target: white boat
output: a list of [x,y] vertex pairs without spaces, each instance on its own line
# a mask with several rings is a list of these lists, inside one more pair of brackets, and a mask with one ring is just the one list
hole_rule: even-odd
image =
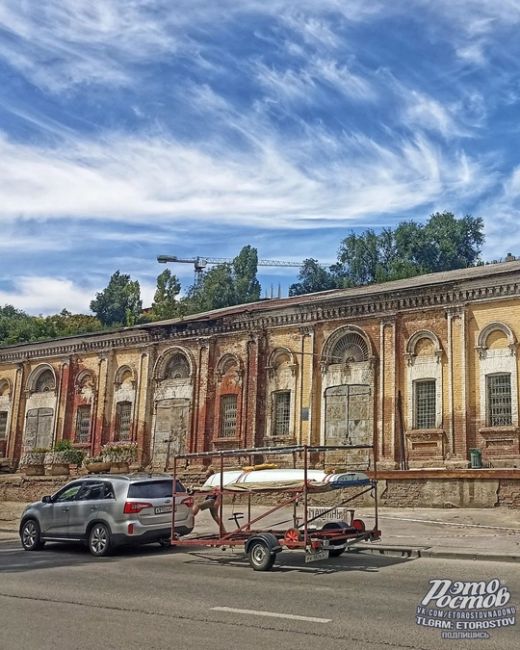
[[[210,476],[203,485],[204,488],[227,486],[245,486],[249,484],[260,485],[270,484],[274,487],[282,487],[289,484],[293,484],[305,481],[305,474],[303,469],[264,469],[247,471],[236,470],[223,472],[223,479],[221,484],[221,473],[216,473]],[[333,474],[320,470],[308,469],[307,474],[307,481],[316,484],[326,485],[331,489],[337,489],[371,484],[371,480],[364,472],[349,472]]]

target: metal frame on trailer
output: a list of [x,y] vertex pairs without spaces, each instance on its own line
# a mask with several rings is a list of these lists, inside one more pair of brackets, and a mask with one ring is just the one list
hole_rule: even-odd
[[[365,449],[374,451],[373,445],[310,446],[309,445],[222,450],[213,452],[192,453],[175,456],[173,460],[173,474],[175,478],[180,462],[219,458],[220,485],[210,491],[194,491],[200,494],[219,496],[219,516],[220,522],[218,534],[211,534],[182,538],[173,533],[171,541],[172,546],[193,547],[234,547],[243,545],[254,570],[269,570],[274,562],[276,553],[284,549],[301,549],[306,551],[306,561],[339,555],[349,546],[361,541],[372,541],[380,538],[378,523],[377,467],[376,454],[372,453],[373,468],[370,484],[354,494],[313,517],[308,517],[308,496],[322,491],[308,480],[310,454]],[[225,458],[234,457],[248,458],[251,466],[256,456],[268,457],[281,454],[292,454],[295,468],[297,455],[303,456],[303,483],[295,487],[282,486],[278,488],[248,489],[245,482],[238,493],[247,495],[247,521],[242,525],[238,524],[238,512],[235,518],[236,529],[225,533],[222,523],[224,494],[237,494],[236,488],[224,485]],[[374,497],[374,527],[367,531],[362,520],[354,519],[352,509],[350,522],[329,522],[320,529],[310,526],[315,520],[371,491]],[[257,523],[279,510],[293,504],[293,527],[281,530],[270,528],[251,528]],[[255,518],[251,520],[251,498],[253,494],[269,493],[273,494],[279,492],[285,495],[282,501]],[[303,523],[297,517],[297,507],[301,502],[303,506]],[[172,510],[172,531],[175,531],[175,506]],[[178,493],[173,492],[174,502]]]

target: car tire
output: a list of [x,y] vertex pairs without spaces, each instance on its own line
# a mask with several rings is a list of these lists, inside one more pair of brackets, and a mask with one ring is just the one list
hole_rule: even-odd
[[346,546],[342,546],[344,547],[336,548],[332,547],[331,549],[329,546],[329,556],[332,557],[338,557],[342,555],[346,550]]
[[276,557],[274,553],[272,553],[270,548],[267,543],[261,540],[252,541],[248,551],[249,562],[252,568],[256,571],[269,571],[273,567]]
[[41,539],[41,534],[38,522],[34,519],[29,519],[24,522],[20,532],[21,543],[25,551],[36,551],[43,548],[44,543]]
[[88,547],[91,554],[96,557],[108,556],[112,548],[111,534],[107,525],[103,523],[99,522],[93,525],[90,530],[88,536]]
[[159,541],[160,546],[163,548],[171,548],[171,542],[170,538],[161,538]]

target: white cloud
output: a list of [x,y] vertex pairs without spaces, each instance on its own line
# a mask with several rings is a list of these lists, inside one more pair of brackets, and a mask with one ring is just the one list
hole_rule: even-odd
[[346,220],[374,213],[386,213],[427,203],[441,197],[446,201],[455,191],[458,198],[483,192],[490,179],[482,165],[459,151],[449,155],[423,136],[398,140],[386,147],[363,135],[330,136],[327,148],[326,131],[292,141],[255,122],[245,121],[236,125],[251,135],[250,147],[242,152],[213,144],[211,151],[205,151],[202,145],[184,145],[172,139],[146,138],[114,135],[98,141],[65,138],[61,146],[52,148],[28,146],[0,139],[0,220],[8,224],[21,216],[35,218],[76,218],[145,224],[184,222],[188,219],[255,226],[266,228],[293,227],[303,223],[319,227],[323,219]]
[[18,308],[33,314],[48,314],[60,312],[64,307],[73,312],[88,313],[89,305],[94,296],[93,291],[82,287],[65,278],[38,276],[21,276],[15,279],[13,291],[0,290],[0,304],[11,304]]
[[[0,290],[0,305],[10,305],[34,315],[46,315],[58,313],[64,308],[74,313],[90,313],[89,305],[97,292],[101,291],[104,287],[88,287],[82,286],[69,279],[61,277],[39,276],[30,276],[26,275],[17,277],[14,281],[14,286],[12,290]],[[156,285],[140,281],[141,295],[143,302],[143,306],[151,306]]]

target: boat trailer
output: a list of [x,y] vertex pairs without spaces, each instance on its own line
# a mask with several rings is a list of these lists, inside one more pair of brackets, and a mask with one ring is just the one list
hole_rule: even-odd
[[[174,534],[170,540],[173,547],[197,547],[228,548],[243,547],[252,568],[257,571],[269,571],[273,566],[277,554],[283,550],[303,550],[305,554],[305,563],[339,556],[348,548],[360,542],[378,540],[381,535],[378,525],[377,471],[375,457],[370,477],[359,472],[346,472],[340,475],[329,474],[321,481],[311,479],[315,471],[308,468],[311,454],[358,449],[374,450],[371,445],[313,446],[301,445],[297,446],[225,450],[178,455],[173,458],[173,475],[177,477],[177,471],[183,461],[187,466],[191,460],[219,459],[219,469],[210,484],[193,490],[193,494],[215,498],[218,505],[220,523],[218,533],[180,537]],[[226,470],[225,459],[231,457],[249,457],[250,466],[249,471],[254,470],[253,458],[260,456],[264,458],[282,454],[292,454],[294,468],[298,456],[304,460],[300,480],[248,482],[247,469],[245,479],[228,482],[225,476],[239,473]],[[330,514],[337,514],[339,509],[369,492],[374,500],[374,526],[368,530],[363,520],[354,517],[354,509],[341,509],[348,512],[348,520],[333,518],[317,526],[318,520],[322,520]],[[316,514],[309,507],[309,496],[341,488],[360,488],[356,492],[330,507],[315,508]],[[226,496],[247,495],[247,513],[234,513],[231,519],[237,528],[225,532],[223,525],[223,503]],[[293,506],[292,526],[283,528],[263,527],[261,521],[288,506]],[[278,494],[280,499],[278,503],[252,519],[252,496]],[[175,531],[175,506],[172,510],[172,531]],[[268,478],[269,469],[261,469],[262,479]],[[302,514],[298,516],[298,506],[302,506]],[[173,503],[178,493],[173,493]],[[284,470],[277,470],[278,477]],[[259,468],[267,467],[265,463]]]

